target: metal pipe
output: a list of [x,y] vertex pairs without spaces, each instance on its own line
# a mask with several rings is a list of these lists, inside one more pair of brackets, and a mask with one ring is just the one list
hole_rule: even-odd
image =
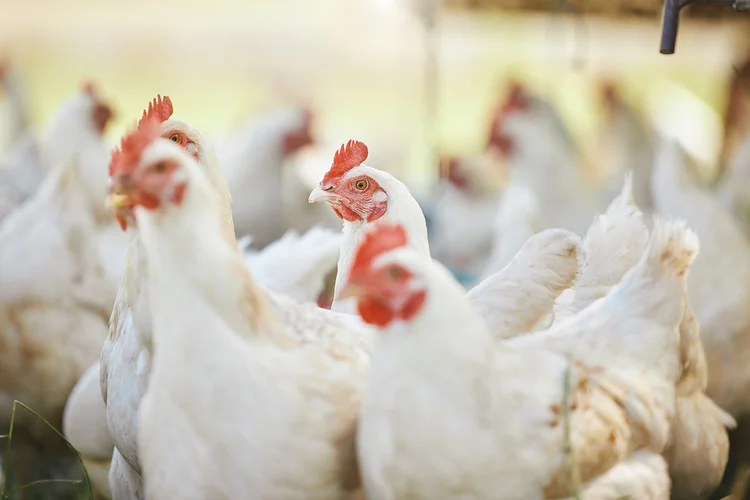
[[680,10],[682,6],[679,0],[665,0],[662,15],[662,32],[660,48],[660,53],[665,54],[674,54],[679,25],[679,18]]

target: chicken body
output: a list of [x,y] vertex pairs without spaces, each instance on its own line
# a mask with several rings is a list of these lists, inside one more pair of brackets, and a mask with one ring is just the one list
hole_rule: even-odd
[[[674,413],[675,383],[679,375],[679,348],[676,330],[682,316],[685,273],[697,251],[697,238],[681,224],[659,224],[648,251],[612,294],[547,333],[541,343],[539,334],[520,337],[498,347],[460,288],[447,274],[403,249],[377,259],[377,265],[400,264],[416,275],[416,284],[427,291],[425,306],[411,320],[393,322],[375,344],[370,379],[361,412],[358,434],[359,457],[368,496],[380,499],[411,498],[470,498],[505,499],[560,498],[573,495],[576,485],[564,448],[568,435],[580,487],[599,479],[631,459],[637,468],[629,468],[631,481],[622,481],[623,469],[606,483],[616,499],[642,490],[645,483],[662,485],[643,498],[668,499],[666,469],[660,459],[647,452],[660,453],[667,444],[670,421]],[[566,357],[581,351],[580,344],[587,345],[587,359],[572,363]],[[565,431],[565,414],[569,414],[570,432]],[[643,449],[644,457],[633,454]]]
[[[104,211],[100,196],[106,185],[106,175],[100,172],[106,168],[108,149],[97,132],[89,131],[84,146],[73,155],[73,159],[56,167],[31,199],[3,221],[0,227],[0,260],[7,264],[0,272],[0,339],[1,392],[24,402],[59,426],[66,398],[80,376],[96,359],[106,335],[106,319],[116,292],[116,283],[108,279],[111,274],[102,258],[102,247],[117,248],[121,235],[108,231],[115,219]],[[0,409],[0,420],[6,422],[10,415],[10,407],[3,405]]]
[[564,228],[582,235],[599,207],[598,195],[587,186],[581,171],[574,145],[557,113],[550,103],[530,94],[524,98],[526,103],[523,108],[507,114],[496,124],[495,135],[499,140],[509,144],[506,149],[510,165],[510,182],[525,186],[536,195],[546,227]]
[[309,135],[309,114],[304,108],[291,108],[268,114],[251,121],[218,147],[218,159],[225,170],[232,197],[232,210],[237,234],[241,236],[249,235],[260,248],[282,237],[286,229],[284,209],[284,186],[283,163],[287,155],[312,141]]
[[[251,280],[233,238],[227,237],[225,212],[221,200],[193,161],[168,141],[159,141],[145,151],[142,162],[148,163],[167,158],[181,162],[189,186],[182,202],[153,213],[137,209],[138,226],[147,254],[151,309],[153,314],[153,340],[146,348],[153,352],[151,377],[138,417],[139,447],[147,498],[163,498],[174,495],[184,498],[343,498],[358,487],[354,453],[354,439],[359,395],[368,365],[369,337],[366,330],[352,331],[347,317],[334,321],[335,314],[309,306],[269,299]],[[282,314],[276,308],[294,310]]]

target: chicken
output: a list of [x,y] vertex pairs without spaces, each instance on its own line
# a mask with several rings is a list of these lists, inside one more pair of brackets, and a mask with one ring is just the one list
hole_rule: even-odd
[[[114,219],[101,203],[101,195],[107,184],[105,167],[109,150],[98,130],[89,125],[80,127],[76,141],[64,157],[65,161],[53,169],[33,197],[0,224],[0,261],[11,264],[0,268],[0,370],[0,392],[24,402],[54,423],[59,424],[67,396],[80,376],[96,359],[106,334],[106,320],[116,293],[116,283],[108,280],[105,265],[100,256],[102,246],[113,247],[117,244],[109,240],[108,226],[113,226]],[[81,94],[71,105],[88,114],[89,119],[97,101],[89,94]],[[11,408],[4,403],[0,409],[0,422],[8,423]]]
[[498,147],[506,156],[510,164],[510,182],[522,185],[533,191],[537,198],[545,226],[563,228],[582,235],[599,206],[596,193],[587,186],[580,169],[574,144],[558,115],[550,103],[530,94],[520,86],[512,87],[507,99],[496,120],[496,124],[489,143]]
[[[282,304],[262,291],[251,279],[227,223],[227,198],[221,197],[194,159],[170,142],[159,138],[159,121],[143,123],[135,133],[123,140],[122,150],[113,167],[112,195],[119,206],[135,206],[136,220],[147,263],[150,307],[153,325],[146,347],[152,357],[152,370],[138,417],[138,455],[143,467],[145,490],[147,498],[286,498],[325,499],[346,498],[358,488],[354,442],[359,395],[368,366],[369,341],[363,329],[360,335],[332,319],[332,313],[305,305]],[[288,324],[290,314],[306,315],[294,328]],[[259,432],[240,432],[248,428]]]
[[750,413],[750,402],[745,396],[750,386],[750,370],[745,360],[750,354],[750,311],[746,306],[750,298],[750,245],[731,216],[724,211],[714,197],[694,184],[689,175],[684,154],[674,142],[664,139],[658,147],[654,170],[653,186],[655,207],[659,214],[683,218],[695,228],[703,243],[703,251],[693,267],[689,281],[689,298],[700,327],[710,375],[707,393],[722,408],[736,417]]
[[[406,227],[408,245],[428,261],[432,260],[423,215],[417,202],[404,184],[391,175],[363,164],[367,157],[367,148],[362,142],[350,141],[336,153],[332,167],[310,196],[310,202],[327,201],[344,222],[344,242],[341,247],[332,310],[354,314],[356,311],[352,300],[338,298],[351,264],[357,246],[367,232],[384,223],[396,223]],[[511,322],[517,329],[532,328],[537,314],[550,311],[557,295],[575,279],[578,267],[577,261],[580,238],[566,232],[547,233],[525,249],[524,256],[503,272],[489,277],[468,294],[473,299],[478,296],[476,290],[486,290],[485,297],[481,310],[493,331],[504,328],[509,332]],[[522,320],[506,316],[518,315],[516,311],[508,311],[508,307],[514,307],[516,298],[524,301],[528,315]],[[511,300],[496,302],[497,294],[490,292],[495,289],[507,294],[513,286],[516,290]],[[517,281],[522,278],[528,281],[522,285]],[[514,283],[509,288],[505,283]],[[540,262],[535,269],[534,262]]]
[[[23,135],[8,152],[0,165],[0,220],[34,194],[49,171],[61,165],[76,161],[76,156],[101,155],[101,137],[113,113],[92,84],[87,84],[82,91],[77,92],[63,103],[53,117],[43,139],[38,143],[36,138],[29,132]],[[106,179],[106,171],[91,171],[98,181]]]
[[503,191],[494,218],[492,249],[482,273],[483,278],[496,273],[508,264],[527,240],[542,229],[543,225],[539,207],[539,203],[532,191],[525,187],[517,184],[510,184]]
[[[110,491],[114,500],[122,499],[143,498],[141,470],[137,454],[137,434],[136,423],[141,398],[146,389],[151,368],[151,356],[144,343],[152,337],[152,321],[149,301],[149,291],[146,279],[146,263],[144,251],[131,209],[127,207],[117,207],[117,217],[128,238],[122,280],[111,316],[109,333],[101,351],[100,382],[102,396],[106,406],[106,420],[114,446],[109,478]],[[211,143],[201,132],[183,121],[170,118],[173,112],[172,101],[167,97],[158,96],[150,105],[140,122],[145,123],[149,118],[162,120],[161,136],[175,142],[198,160],[217,190],[226,201],[227,232],[233,236],[228,188]],[[111,155],[110,170],[116,165],[120,153]]]
[[[122,284],[112,314],[109,336],[102,351],[101,364],[102,393],[107,407],[107,422],[115,445],[109,479],[113,498],[144,498],[140,461],[138,455],[137,423],[141,398],[145,392],[151,371],[151,355],[148,349],[153,334],[149,287],[146,278],[147,259],[132,209],[126,202],[124,206],[118,203],[118,216],[130,239],[126,255],[127,262]],[[154,118],[162,120],[160,135],[177,143],[197,160],[224,204],[225,216],[225,238],[236,244],[232,223],[228,187],[210,141],[196,129],[182,121],[170,118],[174,109],[169,99],[159,97],[149,106],[142,123]],[[343,317],[309,304],[300,304],[282,296],[274,295],[269,298],[272,307],[282,323],[301,341],[325,338],[335,345],[338,338],[350,339],[354,332],[363,332],[364,326],[354,317]],[[114,154],[111,166],[117,165],[122,154]]]
[[302,108],[290,108],[271,113],[253,120],[218,147],[218,158],[225,171],[232,195],[232,206],[237,234],[241,236],[250,235],[257,246],[261,248],[282,237],[285,231],[283,163],[287,157],[313,141],[311,134],[311,112]]
[[750,193],[750,157],[750,129],[744,138],[737,146],[726,170],[716,188],[716,194],[722,206],[733,215],[735,220],[741,227],[746,237],[750,238]]
[[[491,250],[493,233],[487,230],[487,221],[491,220],[497,211],[498,203],[505,180],[503,166],[498,152],[493,147],[481,154],[459,158],[449,158],[447,172],[441,182],[439,193],[432,205],[432,224],[430,236],[433,257],[451,269],[463,284],[472,283],[485,265]],[[520,249],[520,244],[514,251]]]
[[[698,238],[682,224],[657,221],[650,245],[640,261],[610,295],[543,335],[526,335],[497,345],[459,286],[450,275],[407,248],[404,227],[381,226],[362,242],[354,261],[345,294],[356,296],[362,319],[384,330],[373,348],[370,377],[361,408],[358,432],[358,457],[368,497],[381,499],[462,497],[496,499],[500,491],[504,499],[557,498],[574,495],[583,486],[600,491],[611,488],[613,498],[666,499],[669,480],[659,455],[667,444],[679,370],[679,346],[676,332],[683,313],[686,273],[698,250]],[[587,359],[576,359],[575,352],[585,352]]]
[[6,122],[0,128],[4,132],[0,141],[0,151],[6,152],[10,146],[14,144],[22,138],[29,128],[29,122],[25,96],[19,76],[8,60],[0,60],[0,87],[3,91],[5,99]]
[[724,134],[722,148],[720,154],[718,175],[721,180],[724,168],[730,158],[736,156],[735,148],[750,132],[750,60],[745,60],[739,68],[733,67],[733,72],[729,80],[729,86],[724,117]]
[[619,193],[623,176],[630,171],[633,177],[633,194],[636,204],[648,215],[653,209],[651,190],[651,174],[654,153],[650,131],[635,110],[620,96],[616,86],[611,83],[604,83],[601,89],[602,101],[604,105],[605,124],[601,131],[599,148],[597,156],[598,167],[602,174],[602,196],[607,202]]
[[[692,311],[686,302],[680,330],[680,358],[682,369],[677,385],[676,413],[671,429],[670,443],[664,453],[672,481],[671,499],[704,499],[719,482],[727,460],[728,448],[727,427],[734,427],[734,420],[714,404],[705,394],[707,375],[704,351]],[[609,293],[629,270],[637,264],[648,244],[648,231],[643,220],[643,214],[633,202],[632,175],[627,173],[625,184],[619,196],[613,201],[605,214],[598,217],[589,229],[584,244],[586,263],[574,287],[570,290],[573,296],[567,303],[558,303],[555,312],[555,321],[559,323],[581,311]]]
[[321,227],[314,227],[302,236],[290,230],[281,238],[259,251],[249,250],[250,238],[239,242],[241,252],[256,282],[265,289],[288,297],[300,302],[324,303],[332,291],[327,290],[327,276],[335,270],[343,236],[338,232]]
[[[70,392],[85,370],[97,359],[107,332],[107,320],[117,289],[116,281],[109,280],[112,272],[101,257],[104,248],[115,249],[121,236],[108,230],[115,222],[102,203],[101,193],[106,189],[106,163],[109,151],[98,130],[88,125],[80,129],[77,147],[68,151],[68,157],[51,170],[33,196],[0,222],[0,261],[7,265],[0,266],[0,427],[7,429],[11,418],[13,401],[18,400],[26,404],[56,428],[60,428],[64,406]],[[78,462],[61,441],[52,436],[46,424],[26,411],[18,411],[15,417],[12,464],[20,484],[52,477],[77,478],[80,472]],[[79,112],[87,109],[88,117],[96,101],[87,94],[79,96]],[[63,495],[64,484],[46,486],[47,495]]]
[[309,196],[309,203],[324,201],[330,204],[336,214],[342,219],[344,237],[337,266],[338,271],[331,311],[355,314],[354,301],[341,299],[338,295],[348,274],[355,249],[374,222],[381,223],[397,222],[404,224],[409,234],[409,245],[416,249],[425,259],[431,259],[424,214],[406,185],[388,173],[363,164],[369,153],[367,146],[362,142],[351,140],[336,152],[330,169]]
[[75,386],[66,403],[63,419],[63,432],[66,438],[81,455],[93,488],[99,495],[109,499],[108,475],[113,448],[113,444],[107,426],[105,414],[106,410],[101,395],[99,379],[100,368],[98,361],[86,371]]
[[[750,415],[746,395],[750,381],[750,371],[744,361],[750,349],[750,313],[745,306],[750,298],[750,244],[731,215],[722,209],[718,200],[710,193],[695,185],[687,168],[685,155],[672,140],[663,139],[657,149],[653,184],[655,209],[660,213],[685,218],[696,230],[705,243],[701,257],[696,260],[689,282],[689,299],[697,319],[709,375],[705,393],[721,408],[743,425],[742,419]],[[747,454],[748,445],[744,434],[748,431],[740,427],[731,438],[732,461],[747,462],[750,458]],[[698,364],[692,381],[686,381],[686,387],[701,386],[705,379],[702,366]],[[733,477],[725,477],[723,483],[728,486],[733,481]]]

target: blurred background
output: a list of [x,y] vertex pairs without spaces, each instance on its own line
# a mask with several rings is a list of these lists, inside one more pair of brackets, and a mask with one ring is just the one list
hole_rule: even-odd
[[317,179],[328,166],[332,149],[353,136],[369,144],[373,157],[385,156],[389,168],[422,193],[435,183],[434,150],[455,155],[482,149],[492,112],[509,78],[520,78],[555,104],[575,137],[591,136],[600,120],[598,102],[592,96],[601,77],[615,79],[634,106],[662,114],[662,121],[708,169],[713,168],[721,146],[721,118],[732,68],[747,55],[749,20],[729,7],[700,8],[684,13],[676,55],[658,54],[661,1],[622,2],[522,2],[510,0],[291,0],[150,2],[138,0],[129,3],[74,0],[63,3],[51,0],[3,1],[0,7],[0,51],[16,65],[27,89],[29,113],[36,127],[46,122],[60,103],[86,79],[95,79],[118,113],[107,133],[114,139],[138,118],[141,109],[157,92],[170,94],[181,115],[216,139],[240,124],[249,116],[288,103],[306,103],[316,108],[315,128],[325,159],[311,177]]

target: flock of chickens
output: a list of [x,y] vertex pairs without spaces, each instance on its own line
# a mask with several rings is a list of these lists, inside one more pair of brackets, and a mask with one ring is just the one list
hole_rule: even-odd
[[[119,499],[531,499],[707,499],[722,481],[734,481],[750,462],[750,443],[739,433],[750,410],[750,228],[743,203],[750,171],[750,136],[736,148],[725,178],[711,191],[696,181],[685,153],[671,139],[657,139],[613,90],[607,91],[609,163],[595,184],[584,177],[574,144],[553,107],[521,85],[512,85],[495,115],[483,154],[447,160],[435,199],[420,204],[397,177],[367,165],[367,145],[352,139],[335,152],[329,169],[312,193],[282,166],[288,157],[312,142],[310,111],[294,108],[254,120],[218,148],[196,128],[176,117],[171,99],[157,96],[114,151],[101,136],[112,113],[91,84],[62,104],[41,140],[28,131],[20,85],[8,70],[0,73],[16,124],[0,172],[0,428],[14,428],[5,441],[3,495],[13,496],[25,481],[74,476],[80,455],[96,497]],[[65,498],[70,484],[34,484],[41,498]],[[46,422],[61,429],[78,454],[50,438]],[[17,399],[39,415],[13,408]]]

